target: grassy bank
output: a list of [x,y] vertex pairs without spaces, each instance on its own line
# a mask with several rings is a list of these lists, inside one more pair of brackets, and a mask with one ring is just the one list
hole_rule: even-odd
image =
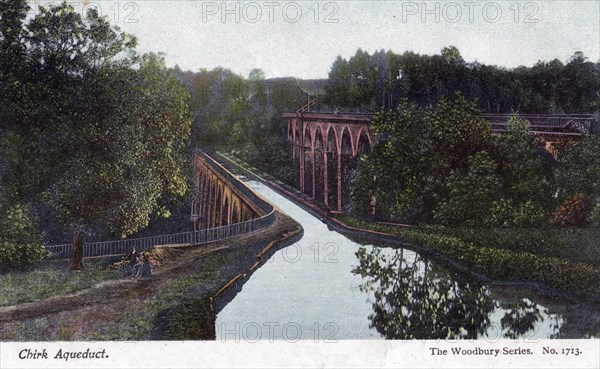
[[348,216],[339,216],[340,220],[351,226],[396,235],[423,249],[433,251],[454,260],[459,261],[469,269],[495,280],[537,282],[554,289],[575,294],[590,300],[598,300],[600,296],[600,274],[598,250],[598,241],[594,236],[596,230],[538,230],[534,229],[524,230],[493,230],[453,229],[442,227],[417,227],[405,228],[359,220]]
[[91,287],[101,282],[115,279],[119,277],[116,271],[107,269],[108,264],[112,263],[117,258],[105,258],[85,261],[86,268],[81,271],[71,271],[67,269],[69,260],[51,260],[38,263],[33,270],[0,274],[0,306],[5,306],[38,301],[54,296],[74,293]]

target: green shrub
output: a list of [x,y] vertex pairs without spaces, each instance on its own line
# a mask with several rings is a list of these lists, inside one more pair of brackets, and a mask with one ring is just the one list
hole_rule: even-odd
[[43,245],[43,235],[40,233],[37,219],[31,215],[31,206],[19,204],[10,206],[0,199],[0,271],[19,268],[32,264],[46,257],[49,254]]

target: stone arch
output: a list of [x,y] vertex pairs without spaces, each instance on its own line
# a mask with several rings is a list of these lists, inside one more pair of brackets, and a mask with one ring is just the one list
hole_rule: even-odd
[[313,145],[314,147],[313,154],[314,158],[313,163],[313,198],[322,203],[326,202],[325,201],[324,194],[324,186],[323,186],[325,175],[324,176],[325,164],[325,144],[322,131],[322,127],[320,125],[316,127],[315,133],[315,137]]
[[338,209],[338,195],[337,191],[338,181],[338,176],[337,178],[339,155],[337,138],[335,130],[330,126],[327,132],[326,148],[327,170],[327,181],[324,182],[327,189],[327,201],[326,205],[332,209]]
[[250,219],[248,209],[244,206],[242,209],[242,214],[241,221],[244,222],[249,220]]
[[296,121],[295,124],[294,129],[295,133],[294,133],[297,145],[301,145],[301,131],[299,122]]
[[313,146],[311,134],[309,126],[306,126],[304,133],[304,141],[303,154],[301,160],[303,160],[304,166],[304,192],[312,197],[313,193]]
[[323,151],[325,147],[323,138],[324,136],[322,132],[323,131],[321,127],[317,126],[315,130],[315,132],[314,149],[317,150]]
[[339,151],[342,156],[352,156],[353,152],[353,148],[352,137],[349,128],[346,126],[344,126],[341,131],[339,142],[340,146]]
[[350,201],[350,176],[355,167],[355,161],[354,151],[352,143],[353,142],[350,130],[346,126],[342,132],[340,146],[340,157],[339,164],[341,168],[338,189],[339,193],[338,202],[338,209],[345,210]]
[[221,215],[222,211],[222,206],[223,194],[222,187],[220,183],[217,183],[215,190],[216,190],[214,203],[213,206],[211,226],[209,227],[215,227],[220,226]]
[[359,134],[357,138],[357,139],[355,156],[359,157],[364,154],[369,152],[371,150],[372,146],[371,140],[365,127],[359,131]]
[[292,147],[292,156],[294,160],[296,175],[296,183],[297,187],[301,188],[303,184],[302,181],[301,176],[303,165],[302,161],[303,157],[303,146],[302,137],[300,129],[300,123],[296,120],[294,120],[294,139]]
[[306,125],[306,127],[304,127],[304,131],[303,140],[304,140],[303,144],[305,148],[309,148],[312,149],[312,137],[311,130],[309,125]]
[[224,197],[224,201],[222,205],[221,224],[222,225],[228,225],[230,222],[230,206],[231,202],[228,193],[226,193]]
[[294,121],[293,131],[292,136],[293,134],[293,153],[295,159],[299,154],[302,145],[301,136],[299,125],[297,121]]
[[238,198],[235,198],[232,202],[232,214],[231,216],[232,224],[239,223],[240,221],[240,203]]

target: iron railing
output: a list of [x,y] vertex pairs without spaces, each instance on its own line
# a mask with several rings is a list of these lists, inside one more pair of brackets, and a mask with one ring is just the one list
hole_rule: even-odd
[[[531,131],[550,131],[567,132],[574,131],[578,132],[581,130],[589,131],[596,118],[591,115],[578,114],[572,115],[531,114],[519,114],[518,117],[529,121]],[[510,116],[506,114],[480,114],[481,117],[491,122],[493,128],[497,130],[507,130],[509,125],[508,121]]]
[[[125,254],[131,251],[134,246],[139,251],[148,249],[159,246],[190,245],[200,245],[216,241],[223,240],[242,235],[263,229],[271,225],[275,220],[275,211],[273,210],[269,213],[261,217],[247,221],[213,228],[175,234],[160,235],[147,237],[112,241],[105,241],[88,243],[84,244],[84,257],[89,257],[115,255]],[[51,254],[50,258],[55,259],[70,258],[73,254],[73,244],[47,245],[46,248]]]

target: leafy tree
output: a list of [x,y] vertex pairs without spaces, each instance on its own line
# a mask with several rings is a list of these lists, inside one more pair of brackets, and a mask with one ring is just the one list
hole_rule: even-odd
[[[100,223],[114,233],[124,237],[146,226],[152,213],[157,212],[165,216],[169,215],[164,202],[172,195],[183,195],[187,188],[187,174],[184,169],[184,159],[188,152],[187,139],[190,133],[189,114],[187,110],[187,91],[168,75],[162,59],[154,55],[148,55],[143,58],[139,71],[124,70],[121,76],[116,70],[105,80],[97,81],[105,87],[107,95],[100,95],[107,100],[98,99],[104,110],[96,109],[106,114],[105,120],[92,122],[93,126],[84,132],[86,143],[74,158],[63,158],[68,170],[56,180],[46,194],[48,201],[56,208],[63,219],[77,228],[93,226]],[[128,85],[117,95],[107,89],[125,80]]]
[[[20,110],[16,103],[19,99],[21,84],[20,77],[27,74],[24,70],[25,62],[25,51],[24,40],[25,34],[23,26],[29,8],[26,1],[22,0],[14,0],[0,2],[0,107],[0,130],[6,130],[9,126],[13,126],[18,124]],[[0,142],[0,162],[2,159],[2,147],[8,142]],[[0,140],[6,140],[6,134],[0,136]]]
[[168,216],[165,205],[169,197],[183,194],[187,187],[187,174],[184,169],[184,159],[188,152],[191,118],[188,107],[189,97],[188,91],[168,73],[161,56],[147,55],[140,59],[135,52],[136,39],[113,27],[93,9],[83,19],[72,7],[64,4],[40,9],[40,13],[26,25],[26,57],[29,77],[20,77],[19,96],[11,102],[20,110],[15,116],[21,121],[6,121],[4,138],[10,145],[0,153],[8,159],[10,184],[21,198],[41,198],[53,207],[62,220],[73,229],[74,255],[70,269],[82,269],[84,232],[97,227],[106,228],[116,235],[125,236],[147,225],[151,213]]
[[537,138],[529,133],[529,122],[513,116],[509,119],[509,128],[506,133],[495,135],[493,142],[493,156],[499,165],[499,173],[501,177],[501,187],[502,199],[495,203],[490,223],[496,225],[508,226],[510,225],[517,226],[540,225],[548,222],[552,209],[556,206],[553,196],[555,189],[555,185],[553,176],[554,160],[540,145]]
[[564,199],[575,193],[579,192],[587,196],[595,196],[600,194],[600,160],[597,154],[600,149],[600,137],[593,135],[586,135],[582,141],[570,146],[559,156],[558,163],[557,180],[560,191],[559,198]]
[[193,136],[193,142],[200,146],[211,147],[221,147],[227,144],[233,133],[233,124],[232,117],[235,118],[240,105],[244,105],[246,97],[241,97],[244,92],[243,78],[224,68],[216,68],[210,71],[204,69],[195,74],[191,83],[190,90],[192,94],[192,101],[191,105],[194,113]]
[[[479,160],[470,158],[474,155],[488,149],[491,141],[491,128],[489,123],[480,118],[475,104],[467,100],[459,94],[454,100],[444,99],[434,108],[428,109],[420,108],[406,100],[402,102],[397,111],[383,111],[377,114],[372,125],[378,137],[378,142],[371,153],[361,161],[361,173],[353,192],[353,200],[357,203],[356,209],[368,209],[367,205],[373,195],[377,198],[377,211],[380,216],[411,222],[418,221],[431,221],[436,208],[458,200],[458,193],[469,193],[468,185],[478,181],[477,175],[488,170],[492,182],[498,179],[494,176],[495,164],[487,163],[493,159]],[[480,215],[480,211],[476,213],[458,215],[461,221],[468,221],[472,218],[461,218],[462,215],[472,217]],[[467,175],[470,167],[473,171],[462,185],[459,177],[463,174]],[[473,159],[477,163],[468,163]]]
[[475,103],[458,94],[454,99],[443,98],[433,112],[432,131],[433,144],[436,149],[435,154],[435,165],[442,175],[446,175],[453,169],[466,167],[468,158],[474,154],[489,147],[491,140],[491,126],[489,122],[479,117],[479,111]]
[[435,108],[421,108],[405,99],[396,111],[382,111],[376,114],[372,126],[378,137],[378,142],[370,153],[362,158],[358,179],[352,193],[356,211],[360,215],[366,215],[373,195],[377,200],[376,213],[379,218],[408,222],[434,222],[457,226],[465,225],[526,226],[547,224],[556,203],[553,198],[556,189],[553,175],[554,161],[529,132],[529,123],[512,117],[508,132],[494,135],[488,122],[480,118],[475,103],[458,94],[454,99],[442,99]]
[[377,217],[390,218],[405,221],[416,220],[422,210],[419,205],[423,196],[423,189],[427,186],[428,176],[432,165],[431,158],[433,149],[431,137],[431,123],[429,119],[429,113],[406,100],[394,111],[381,111],[375,115],[371,127],[377,135],[379,139],[372,151],[362,158],[360,168],[360,174],[352,193],[353,201],[358,205],[354,207],[358,213],[367,211],[372,195],[377,198]]
[[0,2],[0,61],[1,71],[5,73],[9,72],[23,61],[23,55],[25,51],[25,47],[23,43],[24,34],[23,29],[23,23],[30,8],[27,5],[27,1],[23,0],[12,0]]
[[591,220],[597,224],[599,220],[598,211],[600,204],[600,160],[597,154],[600,149],[600,138],[596,135],[587,135],[581,142],[571,145],[559,156],[558,165],[556,172],[556,178],[558,189],[558,200],[562,202],[565,209],[574,207],[572,206],[566,206],[570,203],[581,203],[585,204],[586,214],[592,209]]
[[371,55],[359,48],[354,56],[347,61],[338,56],[330,72],[325,103],[335,109],[366,111],[376,111],[387,104],[387,97],[393,81],[390,69],[389,56],[382,50]]
[[464,59],[463,59],[459,50],[454,46],[450,46],[448,47],[444,47],[441,52],[441,55],[448,64],[455,65],[464,65],[465,63]]
[[453,170],[444,184],[445,190],[449,195],[438,204],[434,211],[434,220],[439,223],[454,226],[466,224],[471,225],[481,225],[488,216],[493,203],[499,197],[500,183],[500,177],[496,174],[497,164],[486,152],[480,152],[468,157],[468,168]]

